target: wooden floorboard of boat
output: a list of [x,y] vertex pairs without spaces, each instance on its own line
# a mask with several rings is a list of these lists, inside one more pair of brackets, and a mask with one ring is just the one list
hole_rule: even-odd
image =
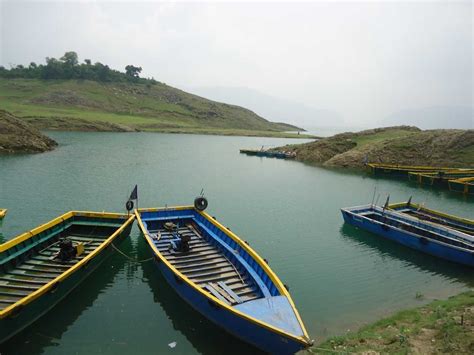
[[17,268],[7,272],[6,275],[11,275],[28,277],[42,279],[52,279],[56,278],[59,274],[52,274],[44,272],[33,272],[29,271],[19,270]]
[[20,285],[12,283],[11,283],[10,279],[9,281],[0,280],[0,287],[19,290],[32,291],[37,290],[42,285]]
[[222,255],[218,255],[218,256],[210,258],[203,258],[203,262],[199,262],[185,261],[181,263],[177,262],[173,262],[173,265],[179,269],[183,269],[184,270],[196,267],[206,266],[207,265],[212,265],[221,262],[226,261],[226,260]]
[[223,254],[216,250],[211,250],[209,251],[197,252],[184,255],[183,254],[179,255],[173,254],[167,255],[166,258],[172,262],[175,260],[182,260],[180,261],[191,260],[207,256],[223,256],[221,255]]
[[189,278],[198,279],[204,277],[211,276],[224,273],[233,271],[237,274],[235,271],[233,266],[229,264],[226,265],[222,267],[216,267],[211,269],[203,270],[205,271],[195,270],[185,272],[185,275],[189,277]]
[[23,279],[16,277],[16,278],[6,275],[2,275],[0,278],[1,281],[6,281],[12,283],[19,284],[33,285],[37,286],[37,285],[41,286],[46,284],[49,281],[45,281],[27,280]]
[[70,268],[70,266],[59,263],[55,263],[54,261],[51,263],[45,261],[32,259],[29,259],[22,263],[22,265],[29,265],[33,266],[46,267],[51,269],[62,270],[62,272],[63,272]]
[[32,266],[27,264],[20,264],[22,265],[16,267],[15,270],[29,271],[34,272],[41,272],[49,274],[54,274],[58,275],[63,273],[66,270],[54,268],[37,265]]
[[22,297],[28,296],[31,293],[29,292],[16,289],[12,289],[4,286],[1,286],[0,289],[0,295],[10,295]]
[[220,258],[220,259],[216,261],[216,260],[199,263],[195,263],[190,265],[178,266],[180,265],[174,265],[182,272],[201,270],[207,270],[205,269],[210,268],[228,265],[230,264],[226,259],[222,258]]
[[260,298],[260,290],[246,274],[241,275],[235,267],[223,254],[219,249],[192,229],[188,228],[184,232],[180,230],[180,235],[188,235],[192,237],[189,242],[190,248],[190,252],[183,254],[178,254],[170,252],[169,248],[171,240],[175,239],[174,234],[164,231],[160,231],[161,236],[159,240],[154,239],[153,242],[163,256],[182,273],[192,281],[212,295],[212,293],[208,288],[211,283],[222,281],[244,302],[255,299]]

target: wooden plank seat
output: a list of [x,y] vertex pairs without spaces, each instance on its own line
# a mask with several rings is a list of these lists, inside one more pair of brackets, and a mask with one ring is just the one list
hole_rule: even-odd
[[261,297],[258,287],[254,283],[252,279],[246,274],[241,275],[241,272],[229,261],[218,247],[201,236],[193,227],[187,226],[179,229],[180,235],[187,235],[191,237],[189,243],[190,248],[189,252],[183,253],[177,253],[169,250],[170,242],[176,238],[173,234],[164,230],[155,231],[154,235],[160,235],[160,239],[153,241],[155,245],[163,256],[185,276],[216,297],[231,305],[241,303],[247,300],[255,299]]
[[38,251],[30,258],[20,262],[15,267],[0,274],[0,310],[6,307],[22,298],[27,296],[32,292],[56,278],[90,253],[103,243],[104,239],[73,235],[66,237],[73,241],[73,246],[80,242],[84,243],[84,253],[73,259],[66,262],[52,258],[58,253],[60,248],[57,241],[45,248]]

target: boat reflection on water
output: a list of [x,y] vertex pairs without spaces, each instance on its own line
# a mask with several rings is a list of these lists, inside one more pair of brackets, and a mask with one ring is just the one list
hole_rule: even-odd
[[[53,310],[47,313],[22,331],[4,343],[0,345],[0,354],[39,354],[47,352],[46,348],[58,346],[63,335],[69,328],[85,311],[92,307],[98,297],[114,284],[114,281],[118,273],[123,271],[127,264],[126,260],[120,255],[114,254],[108,258],[92,273],[65,298],[56,305]],[[120,249],[126,252],[132,249],[131,238],[126,238],[120,245]]]
[[474,280],[472,276],[472,269],[466,266],[441,259],[412,249],[369,232],[360,229],[346,223],[344,223],[340,230],[342,236],[349,242],[353,244],[357,244],[367,246],[376,251],[380,256],[385,257],[395,258],[414,266],[423,271],[443,276],[456,281],[464,283],[469,286],[474,286]]
[[[197,312],[176,294],[176,292],[171,288],[157,268],[154,261],[145,263],[142,266],[144,280],[150,287],[155,300],[162,308],[168,318],[172,323],[174,329],[184,335],[197,352],[205,354],[265,354],[258,349],[242,341],[227,333]],[[139,249],[143,249],[147,248],[146,243],[141,237]]]

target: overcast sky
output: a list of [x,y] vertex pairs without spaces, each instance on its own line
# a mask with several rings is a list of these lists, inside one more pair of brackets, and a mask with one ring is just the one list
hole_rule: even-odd
[[0,65],[27,64],[31,61],[44,62],[45,56],[60,57],[65,51],[74,50],[79,54],[80,60],[87,58],[104,63],[121,70],[128,64],[143,66],[142,76],[152,76],[158,80],[177,87],[244,87],[313,107],[340,112],[347,122],[360,123],[376,120],[399,110],[438,106],[473,106],[473,10],[471,1],[397,1],[285,3],[241,3],[79,2],[9,1],[1,0],[1,28]]

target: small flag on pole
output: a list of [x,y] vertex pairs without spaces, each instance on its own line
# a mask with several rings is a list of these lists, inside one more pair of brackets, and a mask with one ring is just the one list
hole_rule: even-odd
[[138,198],[138,187],[136,184],[129,198],[129,200],[137,200]]

